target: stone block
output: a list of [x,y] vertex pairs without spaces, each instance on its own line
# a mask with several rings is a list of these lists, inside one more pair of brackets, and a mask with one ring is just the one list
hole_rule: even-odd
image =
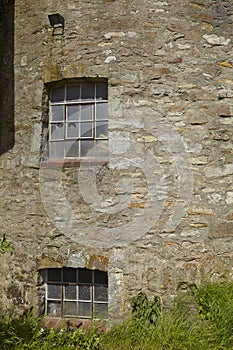
[[221,221],[214,222],[214,221],[210,223],[209,228],[209,235],[208,233],[209,238],[214,239],[218,239],[222,238],[229,237],[229,238],[233,236],[233,222],[224,222],[226,221],[219,222]]
[[91,255],[87,263],[87,268],[99,270],[103,271],[107,271],[109,260],[107,257],[98,255]]
[[221,117],[232,117],[233,115],[231,110],[231,106],[229,105],[223,105],[219,106],[217,110],[217,114]]
[[226,38],[222,36],[218,36],[215,34],[208,35],[206,34],[202,36],[204,37],[203,38],[211,45],[215,45],[226,46],[230,43],[231,39],[230,38]]

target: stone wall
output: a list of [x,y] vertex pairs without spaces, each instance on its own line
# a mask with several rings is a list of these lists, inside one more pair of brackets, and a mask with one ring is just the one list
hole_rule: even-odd
[[[128,313],[131,298],[140,291],[160,295],[166,303],[175,295],[180,284],[232,279],[233,183],[232,179],[233,171],[233,112],[232,101],[233,68],[232,53],[233,6],[230,1],[199,0],[135,1],[122,0],[74,1],[43,0],[36,2],[15,0],[15,72],[15,146],[0,157],[1,221],[2,230],[15,248],[14,254],[1,256],[0,287],[3,305],[21,310],[32,306],[37,309],[41,301],[39,297],[38,269],[65,266],[107,270],[109,277],[110,318],[115,319]],[[69,162],[51,162],[46,156],[49,88],[59,82],[80,78],[107,78],[109,93],[109,137],[110,157],[97,163]],[[46,15],[59,12],[65,19],[64,35],[54,33]],[[91,196],[93,181],[100,196]],[[8,104],[3,110],[8,112]]]

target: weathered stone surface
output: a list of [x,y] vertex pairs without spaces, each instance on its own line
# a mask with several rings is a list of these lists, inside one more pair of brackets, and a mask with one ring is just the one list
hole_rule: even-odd
[[232,221],[233,219],[233,212],[232,212],[227,215],[227,219],[228,221]]
[[214,45],[222,45],[226,46],[230,43],[231,39],[230,38],[226,38],[222,36],[218,37],[217,35],[213,34],[209,35],[205,34],[204,36],[203,34],[203,37],[209,44]]
[[210,227],[209,236],[211,238],[217,238],[232,237],[233,233],[233,223],[231,222],[220,222],[216,224],[212,224]]
[[188,211],[186,212],[190,215],[213,215],[213,209],[205,207],[189,207]]
[[223,106],[219,106],[217,112],[218,115],[222,117],[230,117],[232,116],[231,107],[228,105],[221,105]]
[[226,203],[228,204],[232,204],[233,202],[233,191],[227,191],[226,194]]
[[222,166],[216,167],[210,166],[212,167],[205,168],[205,173],[207,178],[211,178],[215,177],[215,178],[223,176],[233,175],[233,164],[227,164]]
[[[43,309],[44,293],[38,281],[38,269],[67,266],[104,270],[108,272],[110,317],[113,321],[130,312],[130,300],[139,291],[161,295],[164,301],[176,293],[180,282],[198,283],[202,280],[213,281],[232,278],[233,249],[232,222],[233,131],[232,114],[233,85],[232,66],[232,23],[233,3],[229,1],[140,1],[70,1],[56,2],[44,0],[36,2],[15,0],[15,9],[5,0],[2,8],[4,25],[0,27],[0,90],[1,94],[0,181],[1,203],[0,218],[1,230],[15,247],[15,254],[1,256],[0,286],[1,306],[10,307],[14,304],[16,310],[21,311],[26,308]],[[87,162],[88,175],[84,176],[85,189],[79,183],[81,170],[86,163],[79,159],[50,161],[47,156],[49,109],[49,92],[51,86],[76,81],[80,79],[108,79],[109,147],[111,157],[100,162]],[[60,12],[65,19],[64,33],[55,36],[46,15]]]

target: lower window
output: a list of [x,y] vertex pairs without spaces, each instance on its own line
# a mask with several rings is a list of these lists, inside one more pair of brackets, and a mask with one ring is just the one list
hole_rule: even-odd
[[70,317],[94,319],[107,319],[108,313],[108,280],[107,273],[99,270],[91,270],[83,268],[50,268],[45,270],[46,294],[45,314],[51,317]]

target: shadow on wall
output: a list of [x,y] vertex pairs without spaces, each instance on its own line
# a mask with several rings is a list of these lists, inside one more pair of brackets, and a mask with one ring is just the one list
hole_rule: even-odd
[[14,0],[0,0],[0,155],[1,155],[11,149],[14,145]]

